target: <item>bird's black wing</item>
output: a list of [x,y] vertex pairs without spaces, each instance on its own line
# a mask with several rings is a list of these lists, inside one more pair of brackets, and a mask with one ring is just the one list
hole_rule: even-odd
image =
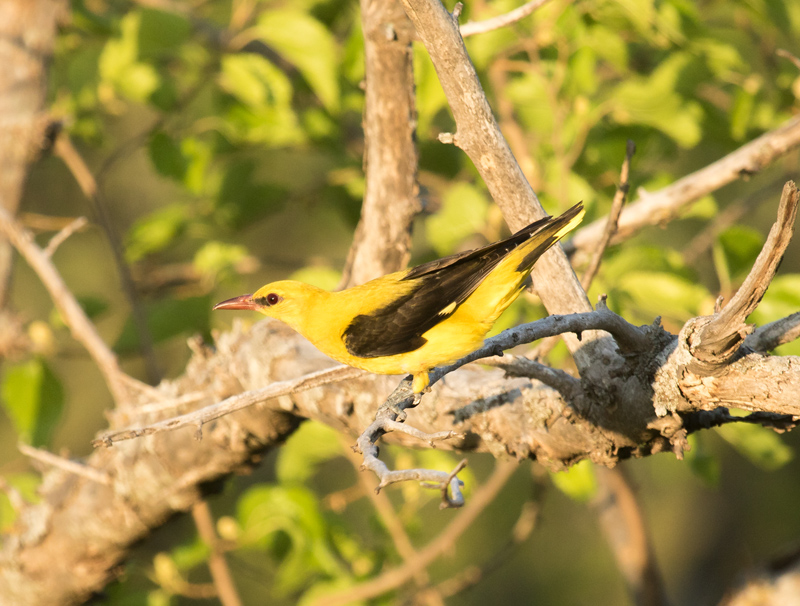
[[506,239],[472,251],[463,252],[423,264],[412,269],[403,277],[404,281],[414,280],[416,284],[412,291],[385,306],[370,313],[357,316],[344,331],[343,337],[348,351],[353,355],[364,358],[382,357],[414,351],[426,343],[423,334],[448,317],[473,293],[484,279],[509,252],[527,240],[542,227],[554,220],[551,216],[533,223]]

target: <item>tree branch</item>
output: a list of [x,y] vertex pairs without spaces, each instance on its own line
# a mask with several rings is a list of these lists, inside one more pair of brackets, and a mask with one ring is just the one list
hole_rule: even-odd
[[788,343],[800,338],[800,310],[786,317],[767,324],[758,328],[752,333],[747,336],[744,341],[744,345],[754,351],[761,352],[768,352],[783,344]]
[[122,371],[118,364],[116,356],[103,341],[69,289],[63,281],[48,255],[36,244],[31,233],[20,226],[5,209],[4,205],[0,202],[0,230],[26,259],[40,278],[50,294],[53,301],[69,327],[74,338],[83,344],[99,368],[117,405],[127,401],[129,396],[127,387],[137,384]]
[[418,154],[415,141],[416,113],[411,41],[413,36],[413,29],[398,0],[361,0],[361,11],[365,45],[365,77],[366,85],[364,127],[365,146],[364,163],[366,186],[359,223],[349,252],[341,283],[343,289],[404,268],[410,257],[411,227],[414,217],[421,209],[417,184]]
[[550,0],[531,0],[525,4],[504,14],[484,20],[475,22],[470,21],[460,26],[459,28],[462,38],[485,33],[511,25],[530,15],[539,8],[546,4]]
[[777,221],[772,227],[760,254],[744,282],[727,306],[721,312],[710,317],[706,323],[698,322],[689,338],[689,344],[696,362],[692,370],[699,374],[711,374],[723,367],[731,357],[735,355],[745,337],[745,319],[756,307],[761,300],[776,272],[794,232],[794,227],[800,195],[794,183],[790,181],[784,187],[779,206]]
[[[800,115],[793,117],[780,127],[764,134],[717,161],[676,181],[670,185],[655,192],[640,191],[638,200],[626,206],[620,217],[618,230],[611,243],[617,243],[628,238],[645,226],[663,224],[677,217],[685,208],[705,195],[739,178],[745,178],[758,172],[792,149],[800,145]],[[595,249],[603,234],[606,219],[599,219],[591,224],[578,230],[570,241],[563,246],[568,252],[579,251],[586,252]]]

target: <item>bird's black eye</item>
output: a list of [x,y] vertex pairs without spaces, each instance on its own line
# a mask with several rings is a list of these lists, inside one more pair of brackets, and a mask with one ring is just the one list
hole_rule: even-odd
[[277,304],[281,299],[281,297],[275,293],[270,293],[265,297],[267,305],[271,306]]

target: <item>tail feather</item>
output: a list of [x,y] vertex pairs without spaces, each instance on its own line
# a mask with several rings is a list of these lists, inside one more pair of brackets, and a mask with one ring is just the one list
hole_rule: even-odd
[[[518,272],[526,272],[531,268],[539,257],[580,223],[585,213],[584,204],[580,202],[558,216],[550,218],[531,235],[529,242],[535,245],[520,262],[517,268]],[[526,229],[533,228],[537,224],[533,224]],[[527,243],[522,246],[530,245]]]

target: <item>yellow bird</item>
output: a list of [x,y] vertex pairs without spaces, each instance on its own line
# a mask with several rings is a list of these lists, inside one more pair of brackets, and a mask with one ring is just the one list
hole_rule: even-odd
[[329,292],[301,282],[287,280],[267,284],[254,293],[233,298],[217,304],[213,309],[254,310],[283,321],[306,338],[323,353],[342,363],[378,374],[412,374],[414,393],[419,394],[429,385],[429,372],[435,367],[453,362],[479,348],[496,320],[526,286],[534,263],[547,250],[579,224],[585,212],[581,202],[557,217],[548,217],[533,223],[508,238],[472,251],[460,253],[387,275],[339,292]]

